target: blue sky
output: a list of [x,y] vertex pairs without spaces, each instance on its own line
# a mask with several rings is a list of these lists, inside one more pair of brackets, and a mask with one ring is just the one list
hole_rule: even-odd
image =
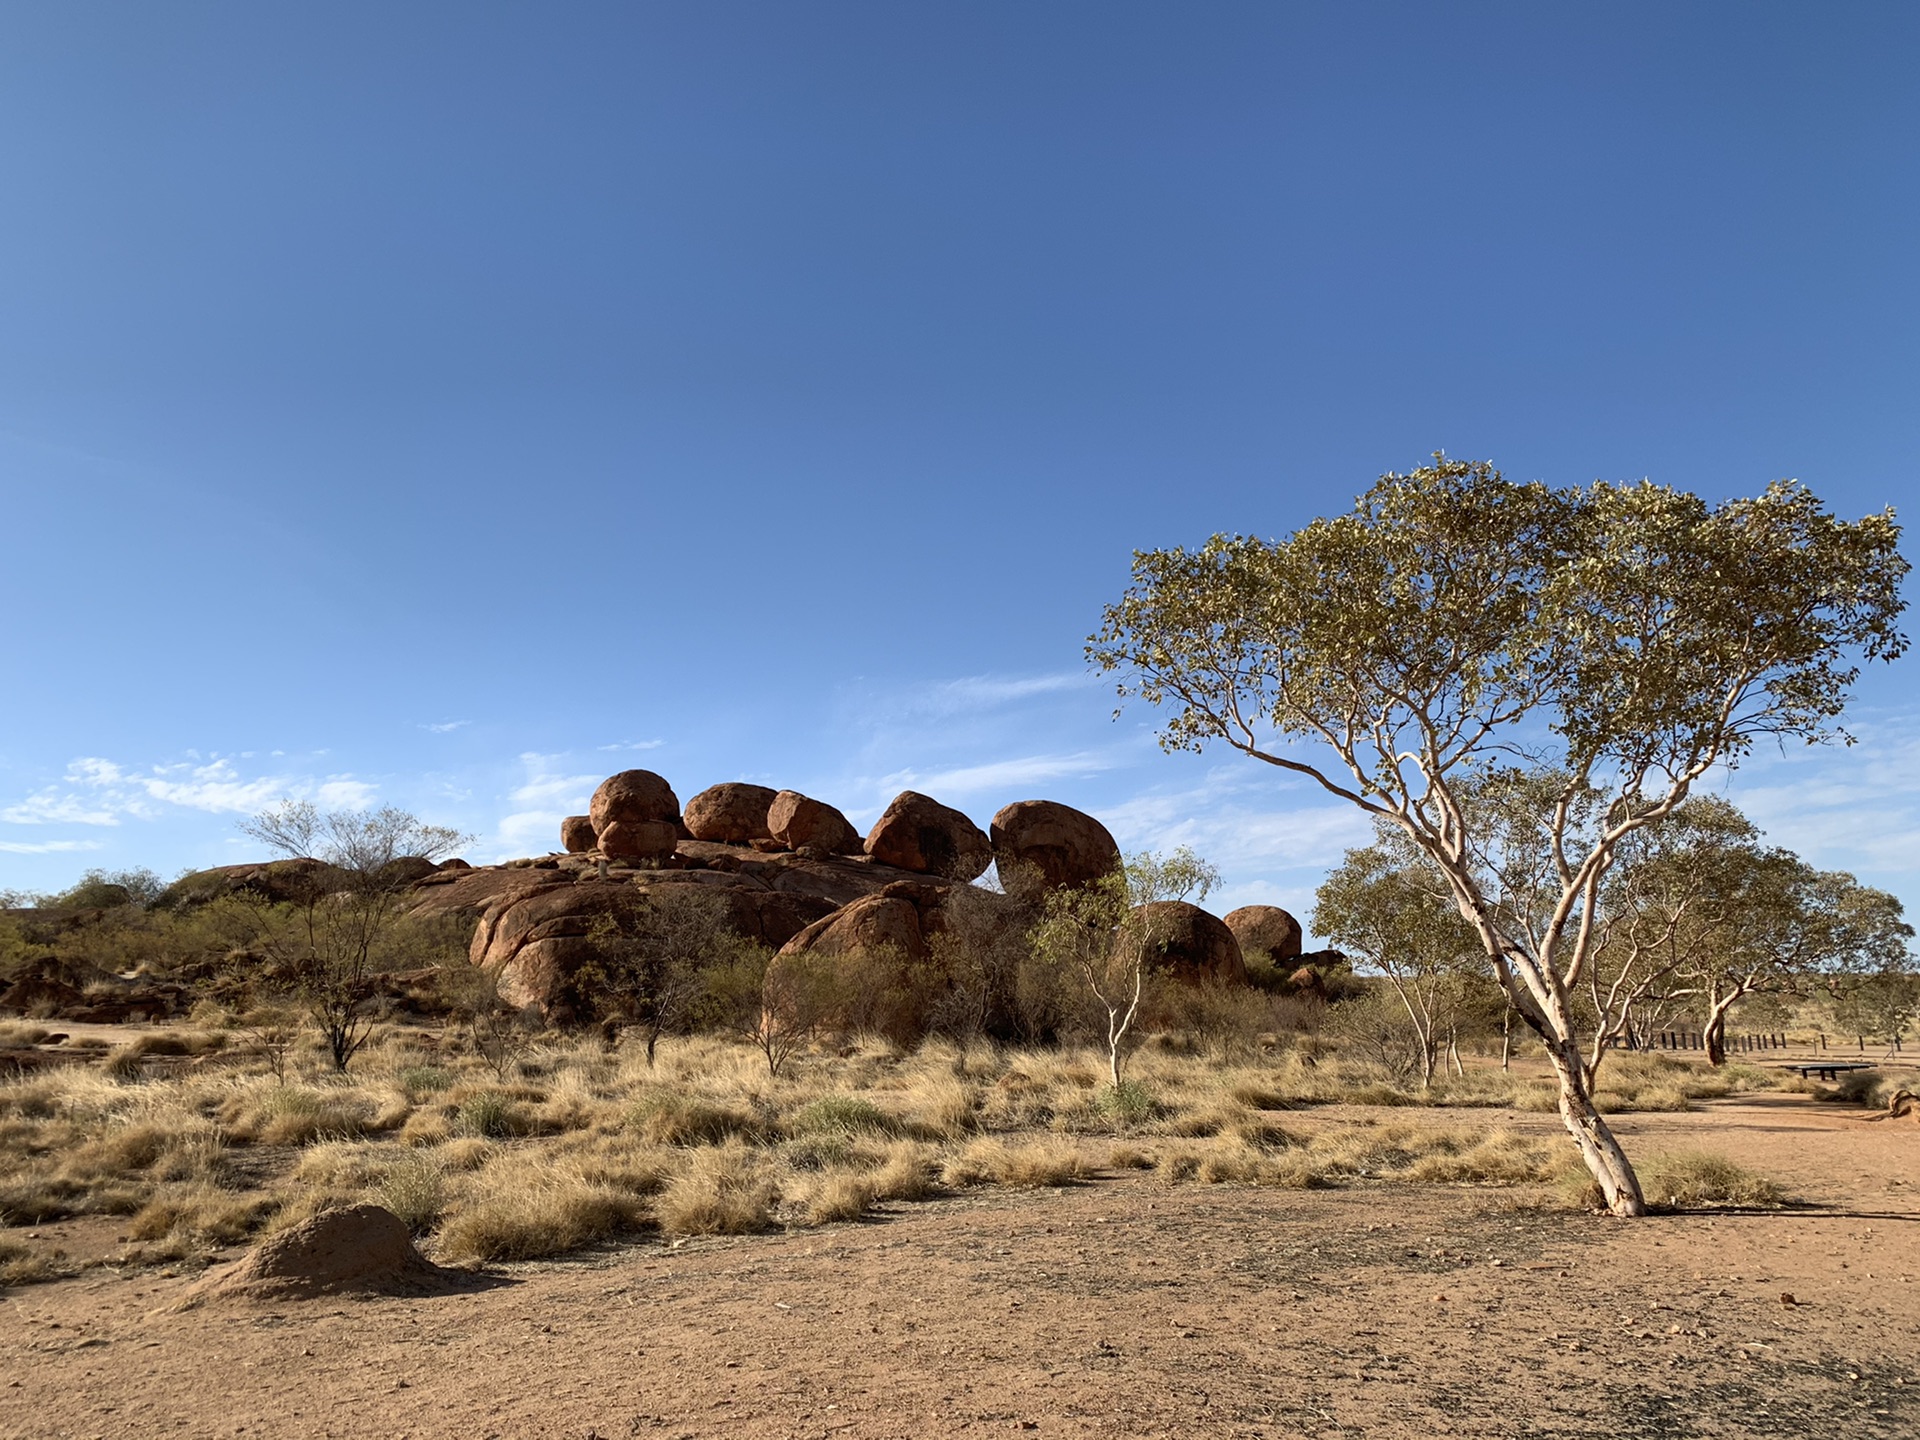
[[[1646,476],[1722,498],[1795,475],[1847,515],[1909,501],[1920,426],[1920,133],[1910,107],[1920,16],[1910,5],[1078,4],[61,4],[0,6],[0,469],[5,681],[0,687],[0,888],[54,888],[92,865],[175,869],[248,857],[234,821],[283,795],[400,805],[476,833],[475,859],[543,850],[604,773],[644,763],[689,793],[730,777],[808,789],[868,821],[900,787],[924,788],[984,820],[1006,800],[1049,795],[1101,813],[1130,848],[1189,842],[1226,870],[1225,901],[1307,905],[1322,871],[1365,833],[1355,817],[1231,754],[1170,758],[1081,666],[1081,646],[1138,548],[1198,542],[1218,529],[1280,535],[1438,448],[1558,483]],[[1920,694],[1909,659],[1862,684],[1852,749],[1763,757],[1730,784],[1775,840],[1920,900]]]

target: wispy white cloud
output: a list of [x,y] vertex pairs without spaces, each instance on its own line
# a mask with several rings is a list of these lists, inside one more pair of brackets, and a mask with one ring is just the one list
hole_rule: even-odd
[[1112,757],[1093,752],[1086,751],[1064,755],[1033,755],[986,761],[927,773],[902,769],[882,778],[880,784],[893,790],[913,789],[932,794],[974,795],[984,792],[1004,792],[1014,787],[1027,786],[1053,780],[1091,776],[1112,768]]
[[75,824],[97,826],[113,826],[120,824],[120,815],[114,811],[70,792],[64,792],[55,787],[49,787],[13,805],[0,810],[0,822],[11,824]]
[[361,809],[370,805],[378,793],[378,785],[343,775],[331,777],[315,786],[312,797],[319,806],[330,809]]
[[647,751],[661,748],[666,742],[662,739],[652,739],[636,742],[623,742],[601,745],[596,748],[602,752],[637,751]]
[[522,772],[521,783],[508,792],[507,800],[512,809],[498,821],[493,841],[495,858],[501,860],[552,851],[558,844],[560,823],[567,815],[583,813],[602,776],[568,773],[561,766],[566,757],[528,752],[518,757]]
[[976,676],[932,683],[913,697],[922,705],[942,711],[995,708],[1044,695],[1098,688],[1103,683],[1100,678],[1085,671],[1075,670],[1023,677]]
[[310,798],[330,808],[358,808],[371,802],[379,787],[351,775],[243,774],[228,757],[205,758],[196,754],[186,761],[132,767],[100,756],[78,757],[70,763],[61,784],[47,786],[0,811],[0,822],[15,824],[72,824],[113,827],[125,819],[152,820],[179,810],[225,815],[253,813],[283,798]]
[[434,723],[425,723],[418,727],[434,734],[446,734],[471,724],[471,720],[461,719]]
[[99,841],[81,840],[53,840],[34,843],[0,841],[0,852],[12,854],[29,855],[88,851],[103,848]]
[[1769,842],[1791,848],[1821,868],[1846,870],[1919,902],[1920,846],[1920,712],[1879,711],[1848,718],[1859,743],[1852,746],[1800,746],[1757,753],[1720,783],[1723,791],[1766,831]]

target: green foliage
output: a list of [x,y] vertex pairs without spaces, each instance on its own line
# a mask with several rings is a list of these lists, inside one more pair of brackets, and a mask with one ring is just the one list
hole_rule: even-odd
[[1118,870],[1086,886],[1054,890],[1045,896],[1039,919],[1027,937],[1034,957],[1058,974],[1075,976],[1096,1006],[1104,1032],[1111,1084],[1122,1084],[1124,1064],[1148,990],[1150,969],[1167,944],[1167,927],[1174,921],[1163,902],[1204,898],[1218,880],[1218,870],[1183,846],[1166,856],[1143,852],[1127,858]]
[[889,1136],[899,1133],[900,1123],[868,1101],[852,1096],[825,1096],[811,1102],[795,1113],[788,1125],[795,1135],[839,1135],[849,1137],[864,1135]]
[[575,988],[603,1017],[639,1027],[645,1037],[647,1058],[652,1065],[660,1036],[683,1029],[693,1018],[708,984],[708,971],[731,960],[742,942],[732,927],[730,906],[722,895],[693,885],[660,885],[640,890],[620,909],[597,917],[588,935],[595,957],[576,972]]
[[1111,1084],[1097,1091],[1092,1100],[1092,1107],[1097,1114],[1118,1125],[1127,1126],[1145,1124],[1162,1114],[1162,1108],[1151,1092],[1137,1081],[1123,1081],[1118,1084]]

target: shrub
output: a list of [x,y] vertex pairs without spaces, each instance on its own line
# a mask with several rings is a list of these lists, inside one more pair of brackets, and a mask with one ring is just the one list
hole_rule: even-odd
[[1092,1107],[1099,1115],[1117,1125],[1135,1125],[1145,1123],[1163,1113],[1163,1108],[1151,1093],[1139,1081],[1123,1081],[1117,1085],[1108,1085],[1099,1090],[1093,1098]]
[[886,1136],[898,1133],[900,1123],[869,1102],[852,1096],[828,1096],[811,1102],[795,1113],[788,1122],[789,1129],[796,1135],[837,1135],[852,1137],[864,1134]]

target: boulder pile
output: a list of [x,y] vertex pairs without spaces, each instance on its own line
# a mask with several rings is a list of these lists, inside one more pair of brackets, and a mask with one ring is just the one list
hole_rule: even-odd
[[[1121,865],[1120,847],[1099,819],[1056,801],[1022,799],[1001,808],[984,831],[967,815],[919,792],[904,791],[888,805],[864,838],[835,806],[797,791],[733,781],[709,787],[681,803],[666,778],[647,770],[628,770],[607,778],[595,791],[589,813],[563,821],[560,853],[501,867],[439,872],[416,886],[416,909],[474,917],[470,959],[497,972],[503,997],[564,1024],[590,1019],[594,997],[579,993],[575,980],[594,957],[593,929],[602,918],[632,914],[677,887],[697,887],[724,900],[734,930],[776,952],[769,983],[803,959],[846,966],[856,985],[920,999],[941,982],[931,963],[957,898],[977,912],[1032,906],[1054,888],[1090,885]],[[1162,902],[1152,919],[1165,971],[1184,980],[1244,983],[1248,976],[1243,947],[1270,963],[1300,955],[1300,927],[1281,909],[1248,906],[1224,921],[1185,902]],[[881,1028],[905,1033],[916,1023],[904,999]],[[999,891],[974,884],[993,866]]]

